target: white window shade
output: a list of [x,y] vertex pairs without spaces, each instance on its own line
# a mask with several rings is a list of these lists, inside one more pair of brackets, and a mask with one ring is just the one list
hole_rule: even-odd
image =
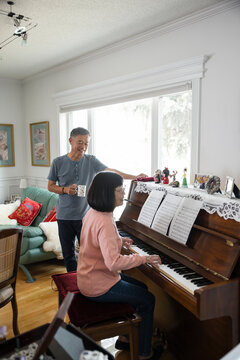
[[67,112],[109,104],[137,99],[156,96],[172,92],[184,90],[188,89],[193,80],[202,78],[204,74],[204,65],[207,59],[207,56],[200,56],[171,64],[162,66],[148,70],[97,83],[58,93],[53,96],[55,100],[60,112]]

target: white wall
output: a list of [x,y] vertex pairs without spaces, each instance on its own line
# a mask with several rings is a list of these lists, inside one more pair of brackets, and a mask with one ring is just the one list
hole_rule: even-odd
[[13,124],[14,134],[15,158],[15,166],[7,167],[0,167],[0,203],[9,198],[9,194],[19,194],[19,184],[20,178],[24,176],[26,172],[25,161],[26,148],[25,137],[25,123],[23,117],[23,109],[22,86],[20,82],[18,81],[4,79],[0,79],[0,124]]
[[[203,173],[209,173],[221,177],[223,187],[226,175],[235,177],[237,185],[240,186],[240,166],[238,166],[238,158],[240,154],[240,87],[239,83],[240,75],[239,61],[240,57],[240,7],[236,8],[185,26],[179,29],[112,53],[107,55],[74,65],[58,71],[49,72],[24,83],[24,101],[26,136],[26,145],[29,143],[29,122],[50,121],[50,140],[51,160],[59,154],[58,127],[58,113],[52,95],[58,92],[105,80],[162,65],[168,64],[201,55],[209,55],[210,57],[206,64],[206,72],[202,82],[202,92],[201,105],[199,171]],[[31,166],[29,145],[26,154],[26,173],[28,177],[43,180],[47,177],[49,168]]]

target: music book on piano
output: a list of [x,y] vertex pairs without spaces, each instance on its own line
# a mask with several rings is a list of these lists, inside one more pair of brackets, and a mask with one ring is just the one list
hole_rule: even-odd
[[185,245],[188,239],[191,230],[197,216],[202,206],[203,201],[193,199],[189,198],[182,198],[178,208],[172,220],[169,231],[169,237]]
[[161,205],[158,209],[156,213],[151,227],[155,230],[164,235],[167,235],[168,229],[171,222],[183,198],[181,197],[170,194],[167,194]]
[[153,219],[160,204],[165,194],[163,191],[153,190],[152,190],[147,199],[142,207],[137,221],[149,227],[151,226]]
[[183,244],[186,244],[189,234],[197,216],[202,206],[203,202],[198,200],[169,194],[168,193],[162,202],[162,200],[165,194],[164,192],[153,190],[145,202],[138,217],[138,222],[152,228],[158,232],[169,236],[173,239]]

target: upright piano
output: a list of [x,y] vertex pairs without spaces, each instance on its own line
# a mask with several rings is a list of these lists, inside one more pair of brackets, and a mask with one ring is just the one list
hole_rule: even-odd
[[201,209],[190,232],[186,246],[148,227],[137,221],[139,214],[148,194],[143,192],[136,192],[137,181],[133,181],[130,188],[126,206],[117,224],[121,236],[132,237],[135,246],[129,249],[124,249],[122,253],[159,254],[162,260],[162,265],[156,268],[148,264],[127,271],[128,274],[146,282],[150,290],[155,294],[156,300],[154,319],[155,326],[166,334],[169,349],[176,359],[185,360],[210,360],[219,359],[239,342],[239,294],[240,262],[239,258],[240,250],[240,223],[232,219],[225,220],[216,213],[210,215],[206,210]]

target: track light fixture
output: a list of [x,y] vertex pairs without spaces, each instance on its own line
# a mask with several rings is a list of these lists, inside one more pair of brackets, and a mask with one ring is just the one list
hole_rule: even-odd
[[15,29],[10,36],[6,39],[2,41],[0,41],[0,50],[7,45],[13,41],[18,38],[22,38],[23,42],[26,42],[28,37],[28,32],[32,29],[37,26],[37,23],[32,22],[32,19],[24,15],[18,14],[12,11],[12,6],[14,5],[14,1],[7,1],[7,3],[10,7],[9,11],[1,10],[0,8],[0,15],[4,15],[7,16],[13,20],[13,25]]

